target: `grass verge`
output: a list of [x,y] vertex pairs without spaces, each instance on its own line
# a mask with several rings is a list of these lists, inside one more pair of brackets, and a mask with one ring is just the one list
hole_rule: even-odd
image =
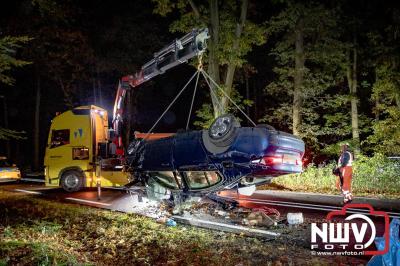
[[[400,165],[393,161],[388,160],[385,156],[378,154],[373,157],[358,156],[357,160],[354,162],[353,171],[352,191],[354,195],[380,198],[395,199],[400,199]],[[338,194],[339,192],[336,187],[336,181],[337,177],[332,174],[333,164],[320,167],[312,165],[308,166],[303,173],[299,174],[282,176],[275,178],[271,184],[263,186],[257,189],[277,189],[310,192],[334,194]]]
[[329,265],[333,260],[338,263],[345,264],[349,263],[349,257],[310,257],[310,248],[294,245],[284,240],[267,241],[230,234],[182,226],[168,227],[156,223],[151,219],[131,214],[126,214],[43,199],[30,195],[26,195],[5,191],[0,189],[0,261],[0,265],[155,265],[277,265],[288,264]]

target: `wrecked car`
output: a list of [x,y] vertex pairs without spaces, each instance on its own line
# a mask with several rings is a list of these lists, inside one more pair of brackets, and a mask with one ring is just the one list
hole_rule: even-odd
[[245,187],[263,184],[269,182],[274,177],[286,174],[298,173],[302,172],[302,159],[305,148],[304,142],[296,136],[276,130],[272,126],[262,125],[255,127],[241,127],[233,115],[228,114],[217,117],[208,130],[200,130],[183,132],[159,139],[135,139],[129,146],[127,150],[127,163],[136,178],[144,182],[148,188],[148,193],[159,194],[168,196],[172,193],[178,193],[183,196],[200,196],[205,194],[235,187]]

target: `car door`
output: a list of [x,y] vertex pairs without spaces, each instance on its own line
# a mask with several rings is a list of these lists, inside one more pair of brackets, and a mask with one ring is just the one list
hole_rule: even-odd
[[175,141],[173,151],[174,165],[177,170],[190,169],[202,169],[208,167],[208,162],[207,155],[202,146],[201,141],[201,131],[189,131],[191,132],[180,133],[175,136]]
[[145,145],[144,152],[144,157],[142,165],[142,169],[149,171],[165,171],[174,169],[172,152],[173,148],[174,141],[174,137],[167,137],[169,138],[164,138],[152,141],[147,141]]

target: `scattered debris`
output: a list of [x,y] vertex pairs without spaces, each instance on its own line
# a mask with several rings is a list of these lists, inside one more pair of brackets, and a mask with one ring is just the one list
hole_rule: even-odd
[[251,196],[256,190],[256,189],[255,185],[250,186],[242,187],[238,188],[238,193],[241,195],[247,196]]
[[[264,206],[256,208],[234,207],[229,209],[223,208],[223,205],[209,200],[204,200],[186,201],[176,205],[173,207],[166,202],[161,204],[159,201],[152,201],[145,197],[138,196],[137,194],[131,194],[132,202],[134,206],[132,211],[150,217],[155,218],[158,223],[164,224],[167,226],[176,226],[176,219],[172,219],[172,216],[183,218],[177,221],[185,220],[190,221],[196,220],[197,221],[201,220],[219,224],[268,228],[276,227],[278,224],[282,224],[282,220],[281,215],[278,210]],[[303,223],[302,213],[288,214],[288,225]]]
[[215,212],[220,216],[226,216],[229,214],[225,211],[219,210]]
[[243,219],[243,224],[253,226],[262,226],[269,227],[273,226],[277,224],[277,222],[269,216],[264,213],[265,212],[259,211],[254,211],[256,212],[252,212],[248,215],[247,219]]
[[222,205],[211,201],[201,201],[197,202],[186,202],[176,207],[172,210],[172,214],[187,219],[197,219],[206,220],[212,222],[229,224],[234,225],[239,225],[254,226],[268,228],[276,226],[280,218],[280,214],[276,209],[265,207],[256,208],[252,209],[248,208],[240,207],[231,208],[230,210],[224,209]]
[[167,219],[165,224],[168,226],[173,227],[175,227],[177,224],[173,219],[169,218]]
[[158,220],[158,219],[171,216],[169,211],[164,204],[161,203],[157,201],[150,200],[146,197],[139,195],[135,193],[131,193],[131,198],[132,212],[149,217],[153,218]]
[[[203,219],[190,218],[178,216],[174,216],[173,218],[181,223],[192,225],[205,228],[234,233],[248,236],[253,237],[260,237],[268,239],[274,239],[280,236],[280,233],[264,230],[246,227],[245,226],[235,225],[210,221]],[[221,232],[220,235],[223,235],[223,232]]]
[[303,214],[301,213],[287,213],[287,221],[289,225],[295,225],[302,224],[304,221]]
[[165,224],[167,222],[167,218],[165,217],[161,217],[157,219],[156,218],[156,222],[161,224]]

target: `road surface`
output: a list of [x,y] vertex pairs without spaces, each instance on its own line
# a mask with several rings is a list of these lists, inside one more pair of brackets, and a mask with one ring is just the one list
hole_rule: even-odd
[[[324,218],[330,211],[342,209],[342,197],[329,195],[296,192],[274,191],[264,190],[266,191],[257,191],[251,196],[238,195],[235,191],[222,191],[219,196],[235,200],[239,202],[240,206],[253,208],[263,206],[275,208],[282,214],[286,214],[290,212],[302,212],[305,217],[316,218]],[[101,199],[98,198],[98,194],[96,189],[89,189],[78,192],[66,192],[59,188],[52,188],[46,187],[42,184],[26,182],[20,183],[6,183],[0,184],[0,189],[22,193],[36,195],[47,198],[101,208],[130,213],[135,212],[135,208],[134,203],[138,201],[138,197],[133,193],[118,189],[103,188],[101,191]],[[381,200],[361,197],[355,198],[354,203],[369,203],[375,210],[386,211],[391,218],[400,217],[400,200]],[[367,213],[366,209],[350,209],[350,212],[357,213]]]

